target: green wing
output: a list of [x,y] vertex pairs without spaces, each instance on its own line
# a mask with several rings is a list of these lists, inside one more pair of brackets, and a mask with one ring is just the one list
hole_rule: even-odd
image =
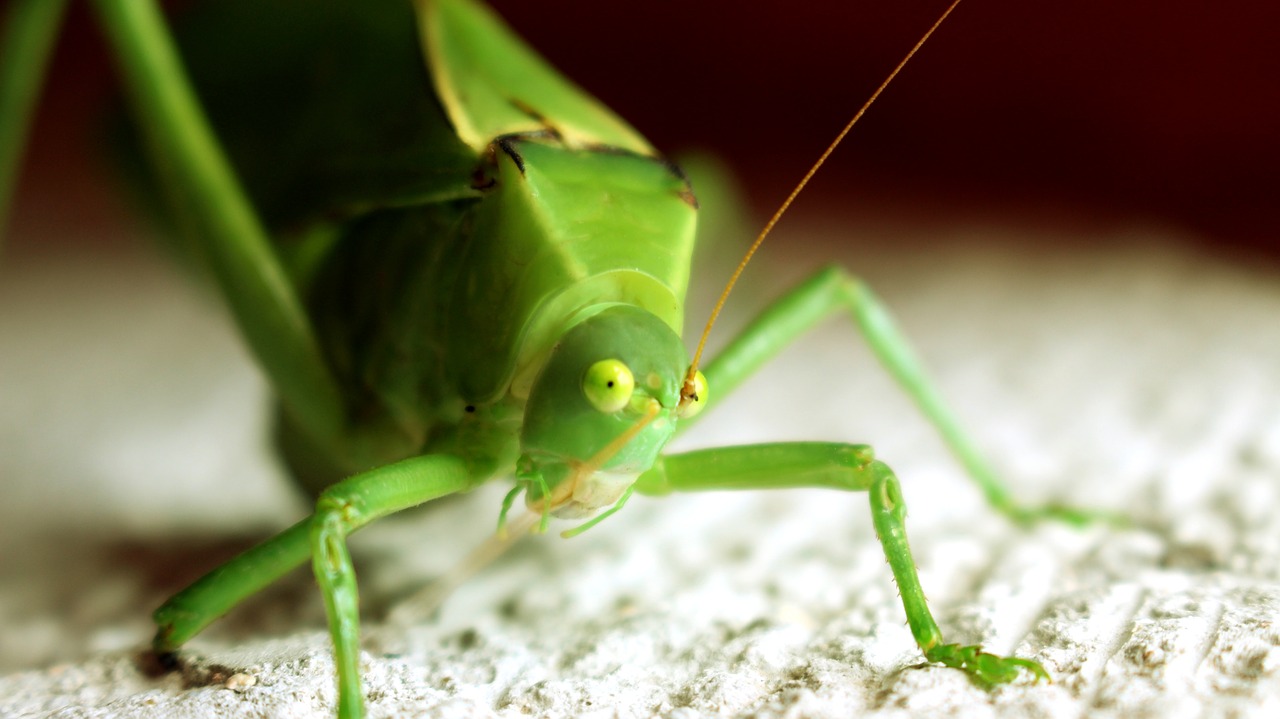
[[470,178],[479,157],[500,135],[552,131],[568,149],[607,145],[652,157],[654,150],[635,130],[553,69],[484,5],[468,0],[307,0],[303,2],[263,2],[259,0],[221,0],[199,4],[180,17],[176,33],[182,55],[206,110],[240,178],[269,228],[293,230],[319,220],[344,219],[370,210],[474,197]]
[[642,136],[588,94],[559,74],[482,4],[468,0],[415,0],[419,7],[422,37],[435,85],[459,138],[478,153],[484,151],[495,138],[507,134],[552,131],[570,150],[605,144],[644,155],[654,155],[653,149]]
[[469,178],[476,162],[476,152],[459,141],[432,88],[419,45],[414,8],[407,0],[310,0],[295,2],[263,2],[259,0],[219,0],[198,5],[180,17],[177,32],[181,51],[202,102],[239,175],[267,226],[275,230],[299,228],[315,221],[341,219],[370,210],[473,196]]

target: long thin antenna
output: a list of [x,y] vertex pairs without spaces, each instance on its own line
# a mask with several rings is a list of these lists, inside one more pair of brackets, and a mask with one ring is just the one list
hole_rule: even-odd
[[824,151],[765,225],[738,265],[718,300],[703,331],[682,389],[682,402],[692,400],[694,396],[694,378],[710,332],[738,278],[772,229],[815,174],[862,116],[936,30],[962,0],[954,0],[872,94]]

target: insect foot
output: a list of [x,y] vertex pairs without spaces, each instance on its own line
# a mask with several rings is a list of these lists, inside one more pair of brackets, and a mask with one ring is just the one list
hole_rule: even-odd
[[138,671],[149,678],[155,679],[175,671],[179,671],[184,667],[181,659],[176,653],[151,649],[147,649],[139,652],[134,658],[134,663]]
[[987,689],[1016,680],[1022,670],[1032,674],[1035,680],[1053,681],[1046,670],[1036,661],[1014,657],[1003,657],[982,651],[979,645],[944,644],[933,647],[925,652],[926,658],[930,661],[965,671],[973,682]]

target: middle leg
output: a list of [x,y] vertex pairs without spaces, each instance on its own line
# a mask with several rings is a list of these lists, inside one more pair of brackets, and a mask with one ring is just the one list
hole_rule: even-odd
[[[1045,518],[1079,525],[1098,520],[1124,525],[1124,519],[1111,513],[1060,506],[1029,507],[1016,502],[1008,488],[992,468],[933,383],[919,358],[885,307],[863,281],[839,267],[830,266],[815,273],[768,306],[703,368],[710,392],[710,405],[729,393],[767,361],[823,319],[844,310],[886,370],[917,405],[973,479],[993,507],[1017,523],[1026,524]],[[690,424],[688,420],[682,423],[682,430]],[[706,416],[705,410],[694,421]]]

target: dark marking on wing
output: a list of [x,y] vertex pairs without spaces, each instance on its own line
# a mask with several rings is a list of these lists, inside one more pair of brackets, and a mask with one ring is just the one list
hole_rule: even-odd
[[495,144],[499,148],[513,160],[522,176],[525,174],[525,166],[523,157],[520,154],[516,147],[517,138],[510,136],[502,136],[496,140]]
[[664,167],[669,174],[681,182],[683,187],[675,192],[676,196],[695,210],[699,209],[698,202],[689,179],[681,167],[664,156],[656,154],[652,155],[614,146],[601,144],[588,146],[587,151],[607,154],[628,156],[648,160],[659,164]]
[[525,172],[525,164],[518,145],[525,140],[553,141],[558,143],[561,139],[548,129],[530,132],[514,133],[499,136],[490,143],[472,174],[472,188],[485,191],[496,185],[496,179],[493,172],[497,165],[497,158],[496,154],[499,150],[511,158],[523,176]]
[[508,98],[509,102],[521,112],[537,122],[543,127],[543,132],[547,133],[552,138],[559,142],[563,143],[563,135],[556,125],[551,122],[543,115],[534,108],[518,98]]
[[[563,145],[563,139],[556,130],[548,125],[546,130],[507,134],[495,138],[488,147],[472,176],[472,188],[479,190],[489,190],[498,183],[493,170],[497,167],[496,153],[500,150],[512,159],[523,177],[525,173],[525,161],[519,149],[520,142],[529,141],[550,142]],[[630,157],[655,163],[663,167],[670,176],[679,182],[681,186],[673,192],[679,199],[695,210],[699,209],[699,204],[688,176],[677,164],[661,155],[642,153],[611,145],[591,144],[580,151]],[[534,117],[538,116],[531,110],[527,110]]]
[[696,196],[689,185],[686,184],[686,187],[676,193],[677,197],[695,210],[699,210],[699,204]]
[[483,191],[489,190],[496,186],[497,182],[496,178],[488,175],[485,171],[485,167],[482,165],[476,168],[472,175],[471,187],[476,190]]

